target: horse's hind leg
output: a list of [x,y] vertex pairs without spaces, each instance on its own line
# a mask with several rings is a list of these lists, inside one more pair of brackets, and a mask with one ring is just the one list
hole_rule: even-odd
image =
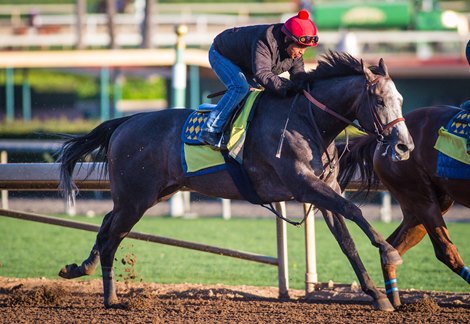
[[59,276],[66,279],[72,279],[77,278],[83,276],[90,275],[94,273],[99,262],[99,252],[95,243],[90,253],[89,257],[82,262],[80,266],[75,263],[64,266],[59,272]]
[[464,279],[468,283],[470,284],[470,272],[468,268],[469,267],[465,267],[464,263],[456,247],[451,240],[449,233],[445,225],[441,226],[435,227],[427,231],[431,239],[437,259],[444,263],[446,265],[454,272]]
[[[99,253],[96,241],[93,247],[87,259],[85,259],[79,267],[76,263],[66,265],[60,270],[58,275],[63,278],[67,279],[71,279],[93,274],[95,271],[99,263]],[[105,216],[102,222],[102,228],[108,222],[111,217],[112,213],[110,212],[105,215]]]
[[360,282],[362,290],[367,294],[372,297],[374,301],[373,304],[375,308],[384,311],[394,311],[393,307],[385,295],[378,290],[366,271],[365,267],[360,258],[353,240],[347,228],[343,218],[339,214],[323,211],[323,215],[328,226],[341,248],[343,252],[347,257],[355,272]]
[[452,204],[447,205],[443,202],[440,207],[434,206],[428,206],[429,210],[421,211],[422,216],[421,220],[427,231],[433,245],[434,251],[437,258],[440,261],[461,277],[468,283],[470,283],[470,274],[469,270],[465,265],[456,247],[451,240],[446,224],[442,216]]
[[104,305],[106,308],[115,307],[120,307],[117,295],[114,276],[113,263],[116,251],[121,241],[125,238],[132,228],[140,219],[149,206],[130,206],[130,202],[127,202],[128,205],[124,206],[115,206],[112,212],[112,216],[108,222],[101,227],[97,237],[97,245],[99,252],[103,279]]

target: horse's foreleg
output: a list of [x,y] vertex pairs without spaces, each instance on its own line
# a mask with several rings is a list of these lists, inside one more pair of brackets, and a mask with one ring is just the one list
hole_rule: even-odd
[[337,199],[329,204],[323,206],[330,206],[324,208],[341,215],[357,224],[370,240],[373,246],[379,248],[382,263],[388,265],[398,265],[402,264],[402,259],[396,249],[385,240],[382,235],[375,230],[364,217],[361,210],[353,203],[338,195]]
[[[320,208],[342,215],[346,218],[356,223],[367,236],[373,245],[379,248],[382,262],[386,264],[395,265],[400,265],[403,261],[398,253],[367,221],[364,217],[360,209],[353,203],[344,198],[324,182],[318,181],[318,179],[311,179],[304,177],[312,182],[305,183],[305,187],[297,185],[294,182],[290,188],[294,194],[297,201],[311,203]],[[309,187],[310,190],[305,190]]]
[[384,311],[393,311],[394,309],[392,305],[384,294],[377,289],[373,281],[368,274],[366,269],[360,258],[353,240],[342,217],[338,214],[332,214],[334,213],[324,211],[323,215],[330,230],[333,234],[343,252],[347,257],[354,270],[364,292],[373,298],[375,308]]
[[379,248],[381,257],[381,261],[383,264],[396,266],[402,264],[402,259],[400,255],[393,246],[388,243],[383,237],[383,236],[374,229],[364,217],[361,211],[354,203],[348,202],[349,206],[345,208],[344,212],[339,212],[345,217],[350,220],[356,223],[367,236],[371,242],[374,246]]
[[[395,247],[400,255],[402,256],[411,248],[420,242],[426,234],[425,228],[415,218],[407,217],[406,212],[404,215],[404,220],[395,231],[391,234],[387,240],[391,245]],[[381,263],[387,297],[392,303],[395,308],[401,305],[400,299],[395,265],[389,265]]]

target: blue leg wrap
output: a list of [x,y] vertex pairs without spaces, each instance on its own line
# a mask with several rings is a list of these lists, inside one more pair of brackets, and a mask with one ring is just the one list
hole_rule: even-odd
[[465,266],[464,266],[461,271],[460,276],[468,283],[470,283],[470,273],[469,269]]
[[397,279],[395,278],[387,281],[385,281],[385,284],[386,294],[390,294],[398,291],[397,283]]

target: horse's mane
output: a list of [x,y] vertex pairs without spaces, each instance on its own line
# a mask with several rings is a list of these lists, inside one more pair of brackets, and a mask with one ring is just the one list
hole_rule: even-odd
[[[307,72],[306,79],[311,82],[315,80],[338,77],[356,75],[364,75],[362,62],[346,52],[339,52],[331,50],[321,56],[318,62],[317,69]],[[372,65],[367,67],[375,74],[379,74],[384,75],[384,72],[377,66]]]
[[[378,187],[379,183],[379,179],[373,168],[373,160],[375,149],[377,144],[376,137],[370,135],[351,139],[348,144],[339,142],[335,144],[339,152],[346,152],[340,160],[340,170],[337,179],[343,191],[347,186],[355,177],[359,176],[360,181],[359,190],[352,196],[357,196],[361,193],[365,192],[365,199],[370,191]],[[344,150],[346,145],[348,147]]]

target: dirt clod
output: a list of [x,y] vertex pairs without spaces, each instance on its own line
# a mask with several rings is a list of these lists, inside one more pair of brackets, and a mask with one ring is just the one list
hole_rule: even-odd
[[432,299],[430,298],[423,298],[423,299],[416,301],[417,302],[402,305],[397,309],[398,311],[407,312],[427,312],[431,313],[438,312],[440,309],[439,305]]
[[68,294],[69,294],[66,290],[61,287],[56,287],[40,286],[30,290],[23,287],[23,285],[19,285],[14,287],[9,291],[8,296],[5,303],[8,306],[61,306],[64,304]]

